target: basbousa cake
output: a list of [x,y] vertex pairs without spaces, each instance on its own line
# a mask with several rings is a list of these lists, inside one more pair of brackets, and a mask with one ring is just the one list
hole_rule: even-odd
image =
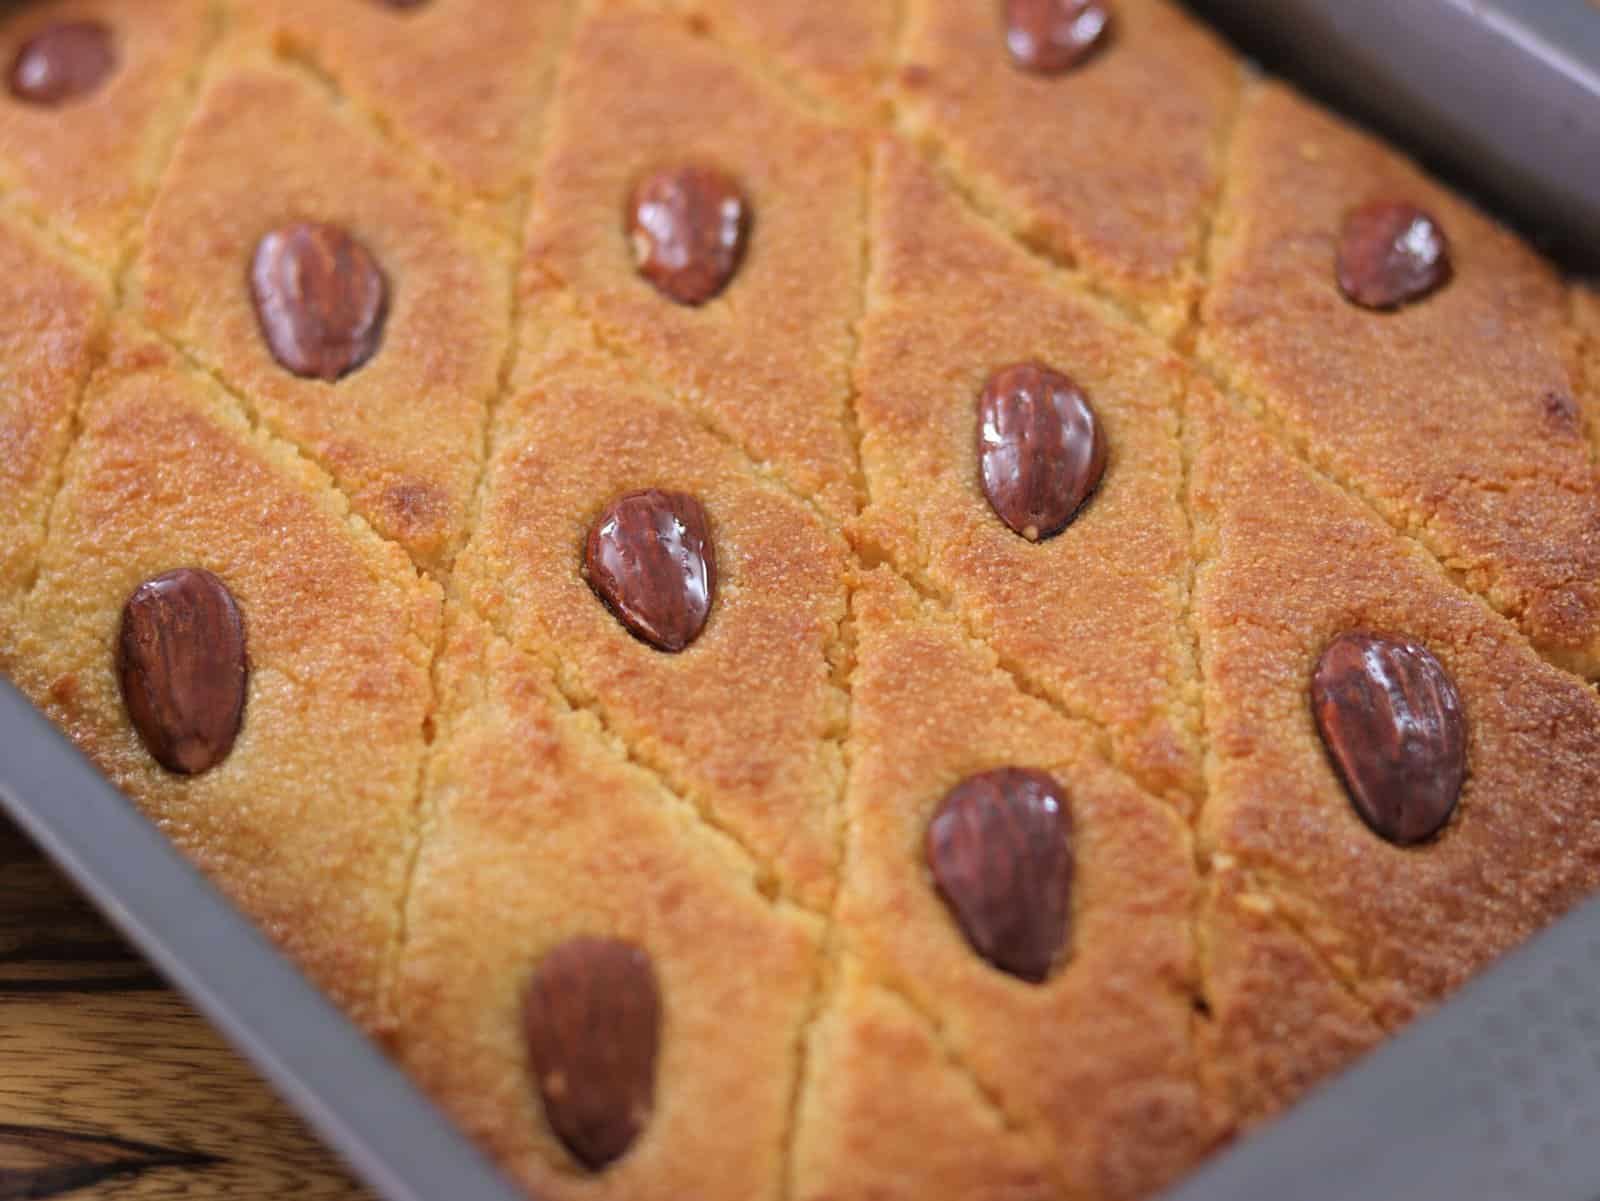
[[775,0],[39,0],[0,20],[8,83],[0,107],[0,666],[529,1191],[542,1198],[1134,1198],[1147,1196],[1362,1053],[1600,885],[1600,301],[1392,151],[1242,64],[1169,0],[943,0],[800,6]]

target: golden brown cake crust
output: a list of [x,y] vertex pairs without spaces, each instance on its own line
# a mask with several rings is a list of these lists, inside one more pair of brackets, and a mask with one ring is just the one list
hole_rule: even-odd
[[[861,579],[851,599],[855,642],[845,878],[836,917],[838,942],[869,980],[880,981],[933,1019],[942,1041],[1015,1125],[1048,1153],[1046,1173],[1060,1195],[1143,1197],[1190,1163],[1213,1135],[1211,1114],[1199,1088],[1189,1031],[1196,986],[1190,924],[1196,886],[1188,826],[1171,807],[1140,791],[1109,767],[1097,751],[1092,732],[1015,689],[988,648],[972,642],[893,574],[880,568]],[[974,955],[928,883],[922,849],[928,819],[940,797],[969,774],[1005,765],[1044,769],[1060,782],[1068,798],[1076,860],[1070,948],[1047,982],[1036,987],[999,972]],[[843,1158],[819,1167],[818,1192],[845,1197],[863,1195],[852,1160]],[[848,1077],[862,1068],[846,1060],[825,1062],[819,1070]],[[1001,1158],[1007,1139],[994,1139],[994,1156],[1003,1171],[1013,1166]],[[923,1194],[943,1187],[936,1176],[919,1179]]]
[[[405,555],[350,519],[347,502],[292,450],[250,429],[214,386],[185,368],[171,351],[124,326],[115,331],[107,363],[96,373],[81,407],[82,431],[68,459],[36,587],[28,598],[13,678],[200,865],[364,1025],[379,1027],[379,979],[395,938],[423,739],[427,675],[438,619],[438,588],[419,579]],[[109,653],[123,603],[139,582],[181,566],[208,569],[226,582],[245,614],[251,680],[243,729],[227,761],[205,775],[180,780],[155,765],[128,726]]]
[[574,8],[567,0],[455,0],[448,4],[422,4],[398,12],[382,3],[317,0],[258,0],[241,8],[236,17],[250,34],[261,36],[283,57],[301,66],[367,110],[391,132],[398,143],[422,160],[469,212],[509,231],[520,215],[519,202],[531,181],[545,104]]
[[872,983],[856,958],[845,958],[835,966],[837,978],[826,1007],[809,1028],[807,1061],[810,1066],[791,1161],[791,1195],[799,1201],[836,1201],[863,1196],[888,1201],[915,1201],[933,1192],[981,1201],[1051,1201],[1061,1195],[1047,1149],[997,1108],[994,1097],[954,1059],[935,1020],[892,989]]
[[[1362,1036],[1347,1020],[1332,1021],[1353,999],[1380,1030],[1391,1030],[1448,994],[1486,961],[1530,935],[1600,885],[1600,828],[1591,801],[1600,791],[1600,698],[1584,683],[1544,662],[1482,601],[1458,592],[1437,566],[1381,526],[1358,502],[1310,474],[1242,412],[1199,392],[1191,409],[1196,514],[1201,535],[1196,611],[1205,681],[1208,797],[1199,830],[1200,850],[1210,863],[1211,958],[1206,975],[1218,1039],[1234,1042],[1215,1069],[1231,1079],[1242,1114],[1254,1117],[1296,1093],[1300,1079],[1344,1058]],[[1337,633],[1367,629],[1420,641],[1441,661],[1459,689],[1470,724],[1469,771],[1458,814],[1440,837],[1423,847],[1393,847],[1374,837],[1351,807],[1317,739],[1306,684],[1323,648]],[[1306,998],[1306,971],[1266,970],[1268,949],[1238,946],[1253,923],[1279,942],[1292,933],[1348,995],[1343,1000],[1325,984],[1326,1002]],[[1306,1058],[1262,1072],[1262,1040],[1228,1032],[1236,1021],[1252,1029],[1258,1013],[1281,1014]]]
[[[804,503],[762,478],[687,412],[634,381],[594,345],[583,322],[551,296],[532,309],[548,340],[541,355],[525,367],[530,391],[509,397],[500,408],[484,504],[473,543],[458,564],[456,579],[466,599],[516,646],[558,665],[564,693],[596,710],[639,759],[653,767],[763,863],[769,886],[811,907],[824,907],[833,890],[837,848],[835,801],[841,787],[845,697],[832,678],[846,600],[845,545]],[[707,508],[719,566],[718,599],[704,633],[687,653],[666,656],[627,632],[601,603],[581,574],[582,548],[590,527],[611,499],[647,487],[691,493]]]
[[[1248,97],[1230,158],[1230,185],[1219,217],[1212,283],[1202,322],[1201,354],[1323,470],[1375,505],[1393,524],[1416,537],[1468,584],[1518,623],[1544,652],[1588,676],[1600,675],[1600,491],[1575,411],[1566,355],[1568,299],[1555,270],[1526,246],[1386,149],[1282,87],[1263,83]],[[1437,295],[1395,313],[1373,314],[1342,299],[1329,268],[1343,214],[1358,203],[1398,196],[1410,197],[1441,219],[1451,238],[1454,277]]]
[[[959,611],[1020,679],[1072,713],[1106,724],[1117,759],[1147,787],[1188,809],[1199,789],[1192,660],[1182,625],[1188,530],[1181,504],[1181,461],[1176,434],[1186,371],[1160,342],[1064,287],[1059,279],[965,211],[957,198],[913,152],[887,139],[875,158],[870,232],[875,256],[856,376],[863,467],[869,496],[856,537],[868,555],[884,554]],[[974,429],[978,398],[990,373],[1017,362],[1039,362],[1065,372],[1085,391],[1112,449],[1105,479],[1071,526],[1055,538],[1032,544],[997,522],[979,486]]]
[[1571,351],[1575,359],[1574,372],[1580,383],[1579,403],[1580,417],[1590,441],[1591,452],[1600,470],[1600,292],[1591,284],[1578,284],[1573,287],[1571,295],[1575,328]]
[[[1002,5],[948,0],[803,5],[769,0],[39,0],[0,20],[3,52],[57,17],[104,21],[120,57],[97,91],[56,109],[0,107],[0,665],[536,1196],[552,1201],[695,1197],[784,1201],[1128,1201],[1153,1194],[1226,1138],[1275,1114],[1600,884],[1600,369],[1600,300],[1402,158],[1241,64],[1172,0],[1113,0],[1111,33],[1065,74],[1026,72],[1008,56]],[[1329,640],[1362,628],[1412,638],[1435,655],[1464,708],[1466,788],[1438,837],[1401,848],[1360,819],[1320,738],[1310,681]],[[244,717],[230,755],[193,777],[157,767],[118,694],[119,617],[133,588],[179,566],[211,571],[238,603],[249,662]],[[560,1108],[606,1081],[534,1065],[526,995],[549,954],[575,938],[607,940],[648,981],[657,1026],[604,1044],[654,1050],[613,1129],[638,1137],[601,1168]],[[1095,415],[1105,470],[1072,522],[1033,542],[980,471],[979,402],[997,371],[1031,363],[1071,380]],[[1397,312],[1356,308],[1337,282],[1342,223],[1374,198],[1424,208],[1449,239],[1453,276]],[[996,842],[980,889],[930,831],[975,774],[1012,768],[1060,799],[1036,881]],[[1018,971],[971,931],[974,896],[999,910],[1033,887],[1028,919],[1066,910],[1046,970]],[[666,651],[615,616],[646,583],[690,636]],[[662,527],[590,538],[599,517],[638,491]],[[256,246],[293,224],[299,250],[257,282]],[[597,571],[592,544],[647,557]],[[301,323],[256,311],[262,286]]]
[[806,102],[860,123],[887,117],[886,86],[896,58],[897,14],[892,5],[859,4],[846,6],[795,5],[784,0],[650,0],[684,15],[692,26],[745,52],[752,64],[786,85]]
[[100,347],[106,304],[97,287],[19,222],[0,219],[0,278],[6,281],[0,296],[0,390],[6,398],[0,409],[0,668],[10,669],[20,633],[21,610],[34,583],[45,539],[48,513],[60,483],[62,463],[73,437],[77,405]]
[[[806,112],[717,44],[692,35],[679,20],[613,3],[579,24],[558,82],[528,237],[527,270],[538,286],[551,279],[570,289],[604,341],[633,357],[648,375],[691,404],[704,422],[836,519],[853,512],[857,499],[847,411],[852,322],[857,318],[864,265],[860,216],[864,194],[865,138]],[[633,271],[624,225],[625,200],[638,179],[653,169],[701,162],[733,174],[747,191],[753,211],[749,247],[733,290],[698,309],[669,303]]]
[[0,22],[0,63],[8,72],[20,48],[29,38],[57,22],[96,21],[112,29],[117,66],[105,83],[89,95],[57,108],[22,102],[0,85],[0,174],[10,202],[51,223],[72,246],[108,272],[118,266],[176,137],[203,56],[216,41],[223,15],[219,6],[206,0],[52,0],[9,8]]
[[[461,543],[480,463],[485,407],[498,386],[508,333],[509,255],[499,237],[455,218],[418,171],[298,72],[252,53],[230,54],[214,64],[149,214],[131,289],[131,309],[225,379],[273,431],[301,446],[330,474],[379,533],[403,545],[424,567],[442,569]],[[289,222],[334,222],[366,244],[388,280],[391,298],[379,353],[362,369],[334,383],[291,376],[271,357],[243,280],[259,239]]]
[[[776,1199],[797,1056],[794,1034],[806,1007],[819,924],[810,914],[762,896],[757,866],[623,754],[592,715],[569,708],[543,663],[514,649],[479,619],[457,608],[440,662],[441,693],[436,736],[425,788],[425,842],[411,891],[406,940],[394,997],[397,1056],[535,1195],[670,1199],[706,1194]],[[640,1142],[605,1176],[587,1180],[536,1113],[518,1015],[529,971],[546,948],[577,934],[627,939],[650,954],[660,979],[664,1027],[657,1104]]]
[[1108,42],[1079,69],[1062,76],[1041,78],[1012,69],[1005,57],[1000,5],[951,0],[905,0],[897,117],[915,138],[929,142],[989,211],[1026,243],[1065,263],[1080,266],[1097,285],[1146,313],[1160,332],[1171,333],[1183,325],[1200,284],[1199,267],[1208,217],[1222,178],[1221,148],[1241,76],[1238,64],[1210,32],[1168,0],[1118,0]]

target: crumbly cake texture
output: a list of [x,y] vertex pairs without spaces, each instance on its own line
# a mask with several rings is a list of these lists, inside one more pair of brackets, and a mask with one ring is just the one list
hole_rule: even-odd
[[[17,5],[0,24],[1,62],[52,21],[98,20],[113,32],[116,67],[92,94],[54,108],[0,100],[0,666],[532,1193],[543,1198],[1143,1198],[1283,1107],[1600,885],[1600,300],[1388,149],[1272,82],[1248,77],[1223,44],[1167,0],[1117,0],[1107,43],[1058,77],[1013,68],[995,5],[939,0],[825,6],[725,0],[66,1]],[[1413,848],[1388,844],[1358,818],[1320,740],[1307,689],[1324,646],[1354,629],[1414,638],[1439,658],[1467,714],[1467,785],[1442,834]],[[1047,771],[1067,799],[1074,876],[1065,951],[1042,984],[1006,975],[974,952],[930,876],[924,839],[943,797],[972,774],[1005,767]],[[546,953],[578,936],[623,940],[647,953],[661,1001],[652,1101],[626,1154],[594,1171],[553,1131],[524,1031],[527,982]],[[245,716],[231,754],[200,776],[172,776],[151,760],[120,698],[114,649],[124,602],[140,582],[182,566],[214,573],[242,612],[250,666]],[[1110,452],[1101,484],[1062,534],[1032,543],[1000,522],[979,484],[977,398],[998,368],[1032,361],[1069,376],[1091,405]],[[304,221],[345,230],[382,270],[388,304],[375,354],[335,382],[292,375],[264,341],[251,296],[251,256],[265,234]],[[704,630],[678,655],[630,636],[585,580],[585,537],[613,500],[642,488],[693,495],[708,514],[719,582]],[[636,273],[625,209],[641,176],[686,164],[715,168],[740,188],[753,216],[732,281],[705,304],[675,305]],[[1449,234],[1454,278],[1395,313],[1355,308],[1334,282],[1341,221],[1372,199],[1418,204]]]
[[17,219],[0,219],[0,271],[10,283],[0,298],[0,389],[6,400],[0,412],[0,498],[0,667],[10,668],[22,632],[20,607],[34,584],[51,501],[60,484],[60,467],[73,436],[76,409],[104,335],[107,304],[95,282]]
[[[1188,373],[1166,345],[1063,283],[1061,273],[1039,262],[969,211],[914,150],[886,140],[875,157],[870,229],[874,260],[856,379],[862,461],[872,496],[859,521],[858,542],[955,608],[1027,686],[1073,714],[1091,715],[1106,729],[1118,759],[1148,788],[1189,809],[1198,794],[1198,745],[1192,645],[1184,629],[1189,533],[1180,497],[1182,464],[1177,434]],[[975,399],[994,365],[1027,360],[1064,364],[1092,401],[1113,455],[1098,495],[1064,536],[1032,544],[999,523],[975,483],[971,442]]]
[[[245,909],[361,1022],[378,1023],[380,977],[400,931],[395,898],[406,865],[429,699],[428,669],[439,620],[439,587],[418,575],[402,551],[352,522],[348,502],[291,448],[253,429],[217,387],[162,343],[119,324],[78,408],[79,429],[49,514],[50,536],[25,602],[12,677]],[[118,694],[107,623],[136,585],[175,565],[203,566],[228,582],[246,618],[251,667],[250,718],[225,764],[179,784],[152,761],[128,725]]]
[[[131,309],[224,381],[267,429],[297,445],[327,471],[377,533],[402,545],[425,568],[440,570],[461,543],[482,454],[486,406],[497,391],[508,339],[509,243],[484,226],[457,219],[416,163],[371,135],[351,106],[331,104],[325,90],[290,62],[275,60],[233,41],[211,67],[145,220],[128,285]],[[393,300],[383,335],[383,353],[335,387],[284,372],[261,337],[249,291],[240,284],[258,240],[278,224],[310,216],[361,231],[390,281]]]
[[732,49],[764,59],[773,80],[798,94],[803,103],[831,111],[834,116],[859,121],[888,113],[882,82],[894,69],[898,31],[895,7],[889,4],[856,4],[830,10],[816,5],[797,5],[778,0],[640,0],[640,7],[676,15],[688,21],[691,32],[710,36]]
[[[838,521],[854,512],[858,490],[849,426],[850,370],[864,265],[864,131],[833,124],[793,104],[743,57],[723,49],[670,15],[638,12],[625,5],[602,5],[574,31],[555,98],[528,233],[527,270],[571,291],[593,323],[598,339],[638,362],[639,368],[689,405],[702,422]],[[662,163],[663,156],[733,169],[749,195],[759,230],[739,271],[739,294],[697,309],[666,304],[635,277],[617,232],[633,181]]]
[[[847,697],[834,678],[838,639],[847,604],[847,545],[806,504],[753,471],[744,458],[661,394],[633,383],[557,296],[531,306],[532,319],[549,326],[546,343],[521,373],[529,382],[502,403],[477,531],[453,578],[474,609],[518,648],[547,662],[573,702],[592,710],[646,765],[763,865],[766,889],[825,909],[835,880]],[[665,655],[623,632],[574,568],[574,554],[599,510],[613,497],[644,482],[697,495],[715,516],[721,579],[715,613],[693,654]]]
[[[1194,598],[1207,714],[1207,805],[1198,828],[1198,851],[1210,865],[1201,949],[1214,1020],[1204,1028],[1226,1095],[1241,1116],[1266,1114],[1297,1094],[1318,1072],[1426,1009],[1494,954],[1531,934],[1583,897],[1600,871],[1600,834],[1592,804],[1600,789],[1600,709],[1593,687],[1543,660],[1481,601],[1453,587],[1448,574],[1414,544],[1395,541],[1353,498],[1300,464],[1268,434],[1206,389],[1192,393],[1189,428],[1200,567]],[[1458,819],[1421,854],[1375,840],[1360,824],[1323,760],[1306,704],[1305,666],[1334,635],[1349,629],[1403,630],[1435,650],[1461,693],[1470,721],[1469,770]]]
[[382,4],[352,3],[327,4],[325,0],[260,0],[231,12],[248,33],[272,51],[297,63],[328,89],[382,127],[411,164],[418,162],[459,208],[512,236],[520,216],[519,199],[530,185],[535,166],[543,111],[571,16],[570,6],[546,3],[509,4],[499,0],[458,0],[450,5],[422,5],[399,14]]
[[1574,361],[1573,374],[1582,383],[1578,400],[1581,419],[1590,442],[1591,452],[1600,460],[1600,292],[1594,285],[1578,284],[1572,290],[1574,329],[1569,349]]
[[[1600,493],[1576,404],[1567,350],[1570,306],[1558,274],[1526,246],[1389,152],[1276,84],[1258,89],[1236,130],[1212,256],[1212,279],[1200,325],[1202,358],[1308,459],[1427,547],[1459,580],[1514,620],[1547,656],[1591,678],[1600,673]],[[1342,214],[1372,195],[1411,195],[1450,229],[1455,278],[1432,298],[1376,321],[1327,287],[1327,264]],[[1438,386],[1448,364],[1451,387]]]
[[[1190,920],[1196,890],[1189,826],[1174,806],[1140,791],[1097,752],[1096,730],[1021,692],[987,649],[885,568],[862,578],[851,599],[856,653],[846,813],[846,869],[836,916],[835,957],[860,962],[862,983],[893,991],[934,1029],[951,1061],[980,1082],[1002,1124],[1025,1132],[1053,1195],[1135,1196],[1194,1161],[1212,1134],[1190,1033],[1195,982]],[[998,763],[1040,769],[1070,783],[1076,864],[1067,966],[1036,987],[995,970],[971,952],[929,887],[919,848],[938,798],[968,775]],[[916,1160],[916,1150],[948,1138],[915,1111],[917,1096],[890,1088],[881,1106],[901,1105],[876,1124],[878,1140],[905,1142],[896,1184],[883,1195],[911,1197],[943,1192],[939,1159]],[[798,1182],[802,1197],[873,1197],[877,1165],[859,1166],[861,1151],[825,1124],[805,1151],[815,1174]],[[818,1093],[851,1096],[897,1076],[873,1061],[828,1057],[814,1065]],[[994,1139],[969,1144],[974,1167],[997,1156]]]
[[6,190],[3,205],[49,225],[51,232],[109,276],[119,269],[182,126],[202,62],[221,34],[221,8],[198,0],[175,4],[165,0],[56,0],[10,7],[0,20],[0,42],[6,46],[8,67],[17,48],[38,32],[61,21],[97,21],[118,28],[118,67],[99,89],[67,107],[47,108],[8,102],[0,114],[0,185]]
[[1104,56],[1062,89],[1058,79],[1012,71],[1002,56],[975,54],[973,47],[997,45],[996,6],[935,0],[906,0],[900,64],[894,83],[898,126],[949,166],[961,188],[989,217],[1022,242],[1061,264],[1080,267],[1090,288],[1109,293],[1140,312],[1162,335],[1181,331],[1198,291],[1205,232],[1223,176],[1223,144],[1238,102],[1241,66],[1214,35],[1166,0],[1125,0],[1115,5],[1115,32],[1126,53]]
[[[423,839],[393,999],[400,1058],[421,1082],[449,1102],[457,1119],[540,1197],[621,1192],[643,1196],[769,1195],[783,1162],[798,1030],[808,1007],[821,919],[796,905],[774,905],[763,892],[760,865],[646,768],[630,762],[594,712],[573,708],[553,685],[549,668],[466,610],[454,610],[438,670],[441,703],[427,778]],[[598,931],[651,948],[665,1003],[659,1073],[684,1085],[658,1088],[655,1110],[638,1143],[600,1179],[585,1179],[542,1122],[504,1120],[507,1112],[529,1116],[528,1074],[518,1013],[531,961],[566,938]],[[422,1034],[447,1028],[448,1039]]]

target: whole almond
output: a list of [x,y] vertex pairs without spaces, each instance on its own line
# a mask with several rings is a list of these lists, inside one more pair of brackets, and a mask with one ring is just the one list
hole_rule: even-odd
[[228,588],[215,576],[203,570],[184,568],[156,576],[137,587],[124,606],[117,648],[117,671],[124,703],[132,725],[153,758],[168,770],[188,776],[206,771],[228,757],[242,721],[248,680],[248,665],[242,616]]
[[1004,10],[1006,44],[1014,63],[1020,68],[1041,75],[1059,74],[1079,65],[1102,43],[1111,22],[1110,6],[1103,0],[1007,0]]
[[34,105],[54,107],[84,98],[97,90],[116,69],[117,54],[111,30],[98,21],[80,20],[53,23],[29,38],[19,49],[12,63],[8,83],[12,97]]
[[1065,796],[1056,781],[1044,771],[1004,767],[969,777],[946,795],[927,832],[926,855],[936,885],[972,947],[995,967],[1033,983],[1045,980],[1066,944],[1073,866],[1069,815]]
[[1023,363],[1003,368],[992,375],[980,397],[978,420],[978,452],[981,486],[994,511],[1009,528],[1031,541],[1049,539],[1071,524],[1102,479],[1109,451],[1099,421],[1084,394],[1069,377],[1039,364]]
[[1391,842],[1405,846],[1425,841],[1445,826],[1456,806],[1466,773],[1466,727],[1458,692],[1442,665],[1427,649],[1409,641],[1363,632],[1351,632],[1332,640],[1322,655],[1312,681],[1312,703],[1319,732],[1356,811],[1374,832]]
[[697,498],[685,493],[650,489],[622,495],[605,508],[591,529],[585,548],[584,572],[592,588],[631,633],[657,649],[674,653],[684,650],[701,634],[711,611],[717,583],[717,564],[707,511]]
[[1337,283],[1347,299],[1360,306],[1380,311],[1391,310],[1422,299],[1447,283],[1453,274],[1449,242],[1443,230],[1429,214],[1411,204],[1395,201],[1375,201],[1350,212],[1341,231],[1336,264]]
[[325,223],[299,222],[269,232],[259,242],[249,271],[252,297],[262,335],[278,364],[298,376],[332,382],[356,370],[370,359],[381,343],[388,307],[388,284],[375,258],[365,246],[343,228]]
[[661,1004],[650,956],[628,942],[579,936],[548,952],[536,967],[526,992],[523,1017],[532,1070],[550,1127],[581,1164],[597,1172],[624,1155],[649,1120],[653,1105]]
[[658,171],[639,181],[629,201],[628,232],[638,272],[666,297],[687,307],[705,304],[724,290],[741,264],[750,223],[750,205],[738,184],[727,173],[705,165],[685,165]]

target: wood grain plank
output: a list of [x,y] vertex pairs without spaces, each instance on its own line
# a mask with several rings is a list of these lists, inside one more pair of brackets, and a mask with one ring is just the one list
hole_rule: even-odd
[[293,1195],[306,1201],[372,1201],[242,1060],[115,934],[11,825],[0,820],[0,1201],[68,1197],[78,1201],[156,1201]]

